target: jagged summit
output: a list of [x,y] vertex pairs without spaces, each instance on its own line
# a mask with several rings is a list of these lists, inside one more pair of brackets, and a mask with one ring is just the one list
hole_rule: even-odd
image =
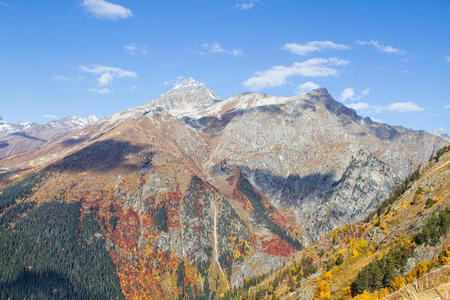
[[191,78],[186,78],[170,90],[151,102],[151,106],[155,107],[160,106],[172,114],[178,116],[182,116],[189,113],[197,112],[218,101],[221,101],[219,97],[203,83]]
[[188,87],[195,88],[204,88],[206,87],[205,83],[201,82],[198,81],[191,77],[190,77],[183,80],[174,86],[173,89],[188,88]]
[[86,126],[97,121],[99,119],[94,115],[90,115],[86,117],[74,116],[69,116],[64,118],[60,120],[56,120],[49,122],[49,124],[53,124],[61,126],[65,125],[68,126],[72,125],[73,126],[79,128],[85,127]]
[[442,137],[449,139],[450,137],[445,130],[446,129],[440,128],[439,128],[434,131],[431,133],[437,136]]

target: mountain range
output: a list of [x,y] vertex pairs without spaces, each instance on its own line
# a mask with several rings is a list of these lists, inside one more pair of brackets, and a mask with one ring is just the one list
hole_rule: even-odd
[[[278,97],[260,93],[245,93],[221,99],[202,83],[189,78],[151,102],[99,120],[58,139],[39,137],[48,141],[40,147],[3,158],[0,162],[0,179],[3,189],[0,199],[0,218],[4,236],[25,231],[40,217],[61,226],[57,215],[49,217],[49,211],[59,215],[75,215],[57,232],[54,227],[46,237],[33,231],[28,239],[41,241],[42,250],[27,258],[28,272],[57,271],[58,279],[54,288],[68,295],[143,298],[214,297],[245,284],[246,280],[282,267],[294,253],[318,241],[320,236],[346,224],[361,220],[378,207],[394,188],[442,147],[448,144],[449,140],[429,133],[375,122],[357,115],[355,111],[338,102],[324,89],[318,89],[292,97]],[[81,249],[65,254],[74,259],[69,264],[80,266],[78,275],[70,275],[69,268],[60,262],[59,253],[68,247],[67,240],[73,241],[72,249]],[[12,282],[21,276],[32,276],[22,270],[24,266],[11,264],[3,279]],[[98,254],[109,269],[81,261],[75,256],[91,257],[93,251]],[[63,239],[55,248],[55,254],[44,253],[46,238]],[[81,278],[91,278],[95,273],[104,291],[87,283]],[[79,241],[65,228],[78,228]],[[44,221],[41,230],[46,232],[47,225]]]
[[84,117],[72,116],[57,120],[51,121],[45,124],[40,124],[29,122],[24,122],[8,123],[0,117],[0,159],[12,155],[33,149],[43,145],[48,142],[64,137],[75,130],[80,129],[98,120],[95,116],[91,115],[92,116]]

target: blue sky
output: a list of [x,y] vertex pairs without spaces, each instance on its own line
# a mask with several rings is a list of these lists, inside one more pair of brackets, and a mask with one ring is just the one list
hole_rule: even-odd
[[22,121],[47,122],[50,118],[72,115],[94,115],[103,117],[149,101],[162,93],[183,77],[192,77],[207,84],[218,96],[225,97],[247,91],[258,91],[281,96],[292,96],[304,90],[319,86],[327,88],[337,100],[357,109],[360,115],[391,124],[432,131],[441,127],[450,133],[450,1],[394,1],[250,0],[181,1],[115,0],[74,0],[58,1],[0,0],[0,115],[9,122]]

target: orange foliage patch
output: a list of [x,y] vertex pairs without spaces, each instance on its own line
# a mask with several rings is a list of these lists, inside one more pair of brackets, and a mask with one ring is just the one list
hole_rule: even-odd
[[180,221],[179,216],[180,208],[182,197],[181,191],[178,189],[177,190],[172,192],[168,192],[165,196],[167,215],[167,227],[169,231],[171,227],[172,228],[179,227],[180,225]]
[[279,237],[278,236],[274,236],[269,240],[263,240],[262,242],[263,252],[267,253],[267,254],[285,257],[291,256],[295,251],[295,249],[288,243]]

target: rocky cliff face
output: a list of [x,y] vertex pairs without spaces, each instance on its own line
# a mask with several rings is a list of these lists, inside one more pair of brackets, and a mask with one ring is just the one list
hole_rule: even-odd
[[[188,79],[154,101],[105,118],[78,131],[35,150],[2,159],[0,180],[5,183],[47,167],[47,174],[35,190],[27,194],[24,201],[81,201],[81,215],[92,214],[102,228],[108,250],[117,271],[123,293],[128,298],[146,296],[176,298],[179,292],[187,294],[226,291],[232,286],[240,286],[245,278],[277,268],[294,252],[317,239],[320,234],[336,227],[362,218],[388,195],[391,188],[448,141],[430,134],[378,123],[360,117],[352,110],[335,101],[324,88],[289,98],[278,97],[257,93],[248,93],[220,99],[202,83]],[[1,214],[14,208],[15,199],[10,200]]]

